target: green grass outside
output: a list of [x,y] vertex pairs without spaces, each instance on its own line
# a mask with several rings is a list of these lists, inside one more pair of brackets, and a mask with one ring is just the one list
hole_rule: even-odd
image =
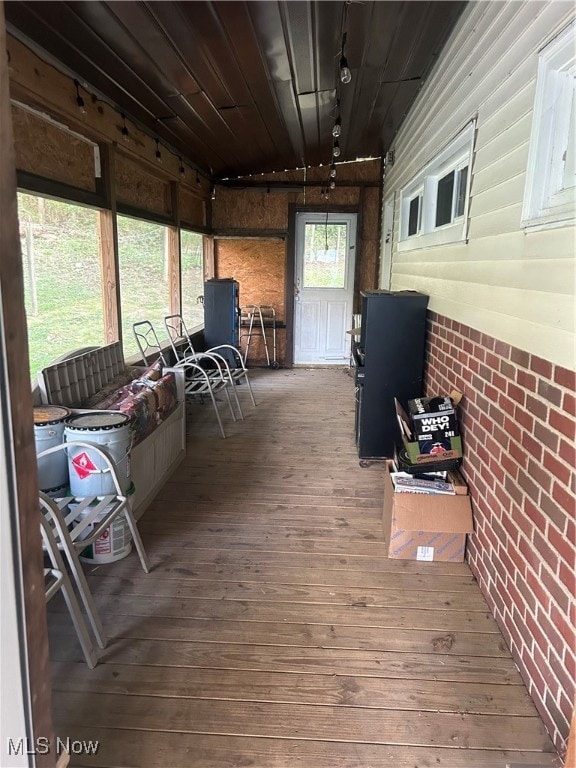
[[[103,305],[97,221],[98,214],[95,210],[20,193],[19,210],[31,378],[35,378],[39,371],[59,356],[84,346],[100,345],[104,343]],[[163,318],[168,312],[168,289],[164,266],[164,249],[165,227],[125,217],[119,217],[119,243],[122,309],[125,356],[137,353],[131,328],[133,322],[147,318],[163,326]],[[182,239],[182,283],[197,295],[202,292],[202,235],[185,232]],[[37,310],[34,309],[27,243],[32,239],[33,247]]]

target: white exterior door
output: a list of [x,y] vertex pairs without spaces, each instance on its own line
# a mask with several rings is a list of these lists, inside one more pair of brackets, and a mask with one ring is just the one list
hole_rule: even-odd
[[298,213],[296,225],[294,364],[344,365],[349,361],[351,336],[345,331],[351,329],[356,239],[356,214]]

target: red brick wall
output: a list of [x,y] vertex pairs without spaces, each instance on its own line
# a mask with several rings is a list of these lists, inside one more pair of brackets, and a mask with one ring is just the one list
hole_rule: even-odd
[[574,704],[576,672],[575,564],[576,560],[576,463],[575,434],[576,418],[575,373],[442,316],[429,313],[426,395],[445,394],[455,387],[465,395],[458,409],[464,444],[463,472],[468,481],[474,509],[475,533],[469,537],[467,559],[502,630],[537,707],[559,751],[563,749]]

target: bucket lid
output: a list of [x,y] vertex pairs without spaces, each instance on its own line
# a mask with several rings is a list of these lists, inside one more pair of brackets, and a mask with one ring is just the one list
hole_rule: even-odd
[[70,415],[71,412],[67,407],[46,405],[34,407],[34,424],[37,426],[41,426],[58,423],[62,421]]
[[119,428],[124,426],[129,422],[130,418],[128,415],[114,411],[93,411],[93,412],[75,415],[66,420],[66,428],[87,431],[98,431]]

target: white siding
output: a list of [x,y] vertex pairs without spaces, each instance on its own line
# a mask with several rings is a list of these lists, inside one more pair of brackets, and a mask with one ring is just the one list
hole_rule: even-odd
[[[576,15],[572,2],[512,2],[469,3],[395,141],[395,164],[387,170],[384,191],[385,202],[396,199],[393,236],[392,289],[417,289],[430,295],[430,309],[567,368],[575,368],[575,228],[569,227],[527,233],[520,227],[539,51]],[[398,252],[399,197],[398,192],[475,116],[478,124],[473,167],[467,243]]]

